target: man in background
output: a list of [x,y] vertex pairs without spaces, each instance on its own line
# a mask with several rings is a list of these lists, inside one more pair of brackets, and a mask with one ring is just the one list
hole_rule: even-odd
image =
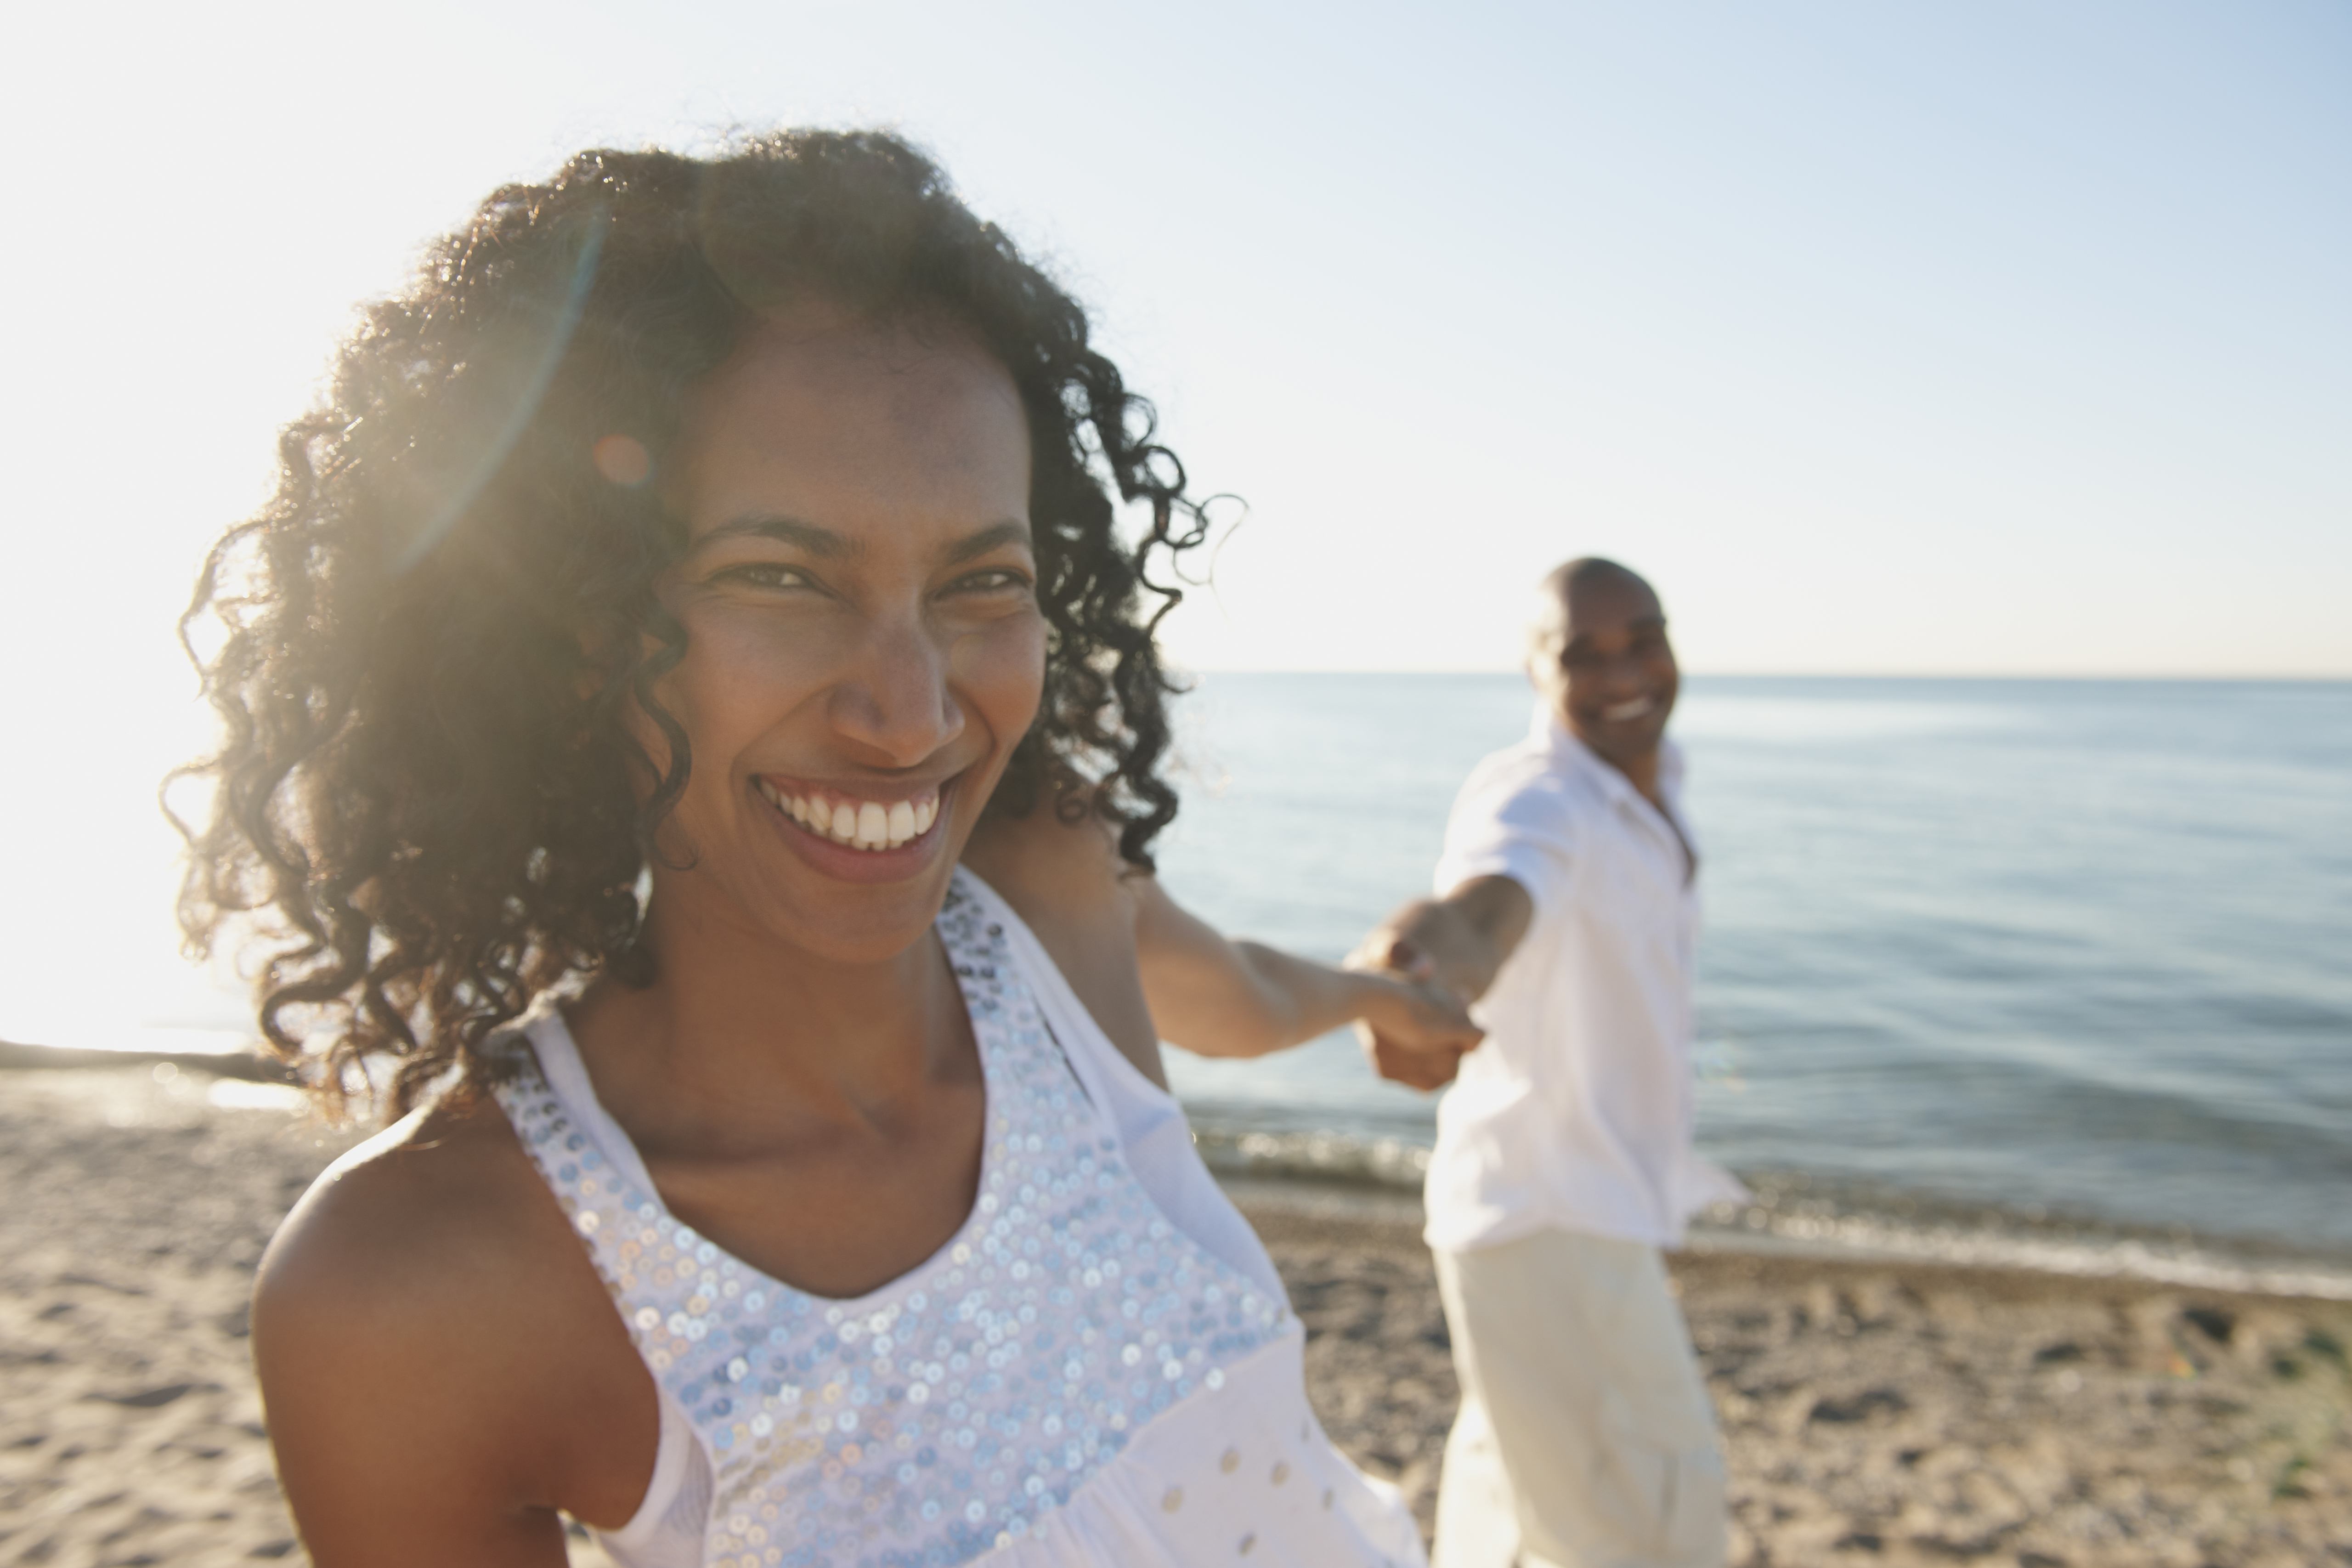
[[[1539,700],[1529,736],[1480,763],[1456,799],[1430,899],[1403,906],[1360,948],[1360,961],[1433,978],[1471,1000],[1486,1034],[1443,1104],[1426,1187],[1427,1222],[1463,1394],[1439,1486],[1435,1568],[1718,1568],[1726,1551],[1725,1480],[1711,1405],[1660,1257],[1698,1207],[1744,1195],[1737,1183],[1692,1152],[1696,845],[1680,807],[1681,753],[1664,736],[1679,679],[1659,597],[1639,575],[1610,561],[1580,558],[1546,578],[1528,660]],[[1389,1042],[1367,1039],[1378,1067],[1396,1078],[1418,1066]]]

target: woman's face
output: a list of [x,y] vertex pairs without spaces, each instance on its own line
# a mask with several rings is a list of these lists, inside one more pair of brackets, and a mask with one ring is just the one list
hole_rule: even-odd
[[[687,869],[656,868],[654,907],[662,928],[719,921],[845,963],[875,962],[905,950],[928,929],[964,843],[1041,700],[1045,640],[1029,520],[1030,449],[1025,411],[1006,369],[953,325],[892,326],[814,305],[764,322],[696,392],[663,484],[666,503],[688,528],[688,549],[659,586],[660,600],[688,630],[687,655],[656,689],[691,742],[691,782],[664,829],[664,848]],[[656,731],[640,716],[637,732],[656,758],[667,755]]]

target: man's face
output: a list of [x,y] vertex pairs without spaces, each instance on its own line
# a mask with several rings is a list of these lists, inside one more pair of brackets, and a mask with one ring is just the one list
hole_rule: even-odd
[[1530,674],[1561,721],[1593,752],[1621,769],[1654,755],[1678,692],[1678,671],[1661,605],[1653,590],[1631,574],[1594,574],[1572,584],[1538,631],[1530,658]]

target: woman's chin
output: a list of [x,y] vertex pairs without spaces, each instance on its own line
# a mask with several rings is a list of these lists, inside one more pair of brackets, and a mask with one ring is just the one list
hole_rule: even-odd
[[821,875],[812,895],[807,880],[800,879],[803,918],[794,922],[800,946],[815,956],[852,966],[888,961],[925,938],[943,905],[956,862],[945,822],[903,850],[864,851],[817,842],[809,857]]
[[777,932],[783,944],[824,963],[849,970],[889,964],[928,940],[944,897],[944,888],[922,897],[906,897],[912,889],[898,889],[902,897],[885,900],[846,900],[817,920],[798,920],[781,925]]

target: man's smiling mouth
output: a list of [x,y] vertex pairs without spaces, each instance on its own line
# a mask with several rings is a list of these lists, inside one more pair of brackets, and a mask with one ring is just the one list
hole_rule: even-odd
[[1648,696],[1643,696],[1601,709],[1601,716],[1609,722],[1622,722],[1644,717],[1656,707],[1655,700]]
[[936,788],[894,801],[877,801],[842,795],[820,786],[791,782],[782,785],[762,776],[755,780],[763,797],[806,831],[837,845],[871,852],[899,848],[928,832],[937,818],[940,794]]

